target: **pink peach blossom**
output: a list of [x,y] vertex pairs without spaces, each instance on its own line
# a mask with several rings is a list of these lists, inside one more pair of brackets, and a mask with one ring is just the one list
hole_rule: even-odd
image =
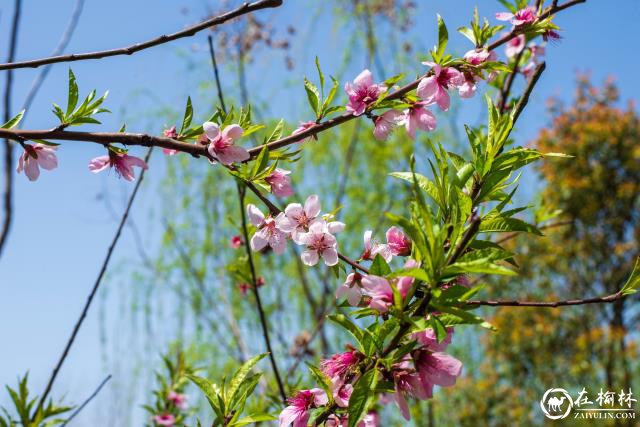
[[128,181],[133,181],[135,178],[134,167],[139,167],[144,170],[148,169],[147,164],[140,158],[123,153],[119,153],[109,150],[109,154],[104,156],[97,157],[91,160],[89,164],[89,170],[94,173],[98,173],[109,167],[114,168],[117,174]]
[[332,392],[335,403],[340,407],[345,408],[349,407],[349,400],[351,395],[353,391],[353,386],[350,384],[343,384],[342,381],[337,381],[335,379],[332,383]]
[[346,295],[348,303],[353,306],[358,306],[362,297],[362,283],[361,285],[362,275],[356,272],[353,272],[348,275],[345,282],[337,289],[336,294],[336,299],[339,299]]
[[387,245],[393,255],[398,256],[407,256],[411,254],[412,242],[404,232],[404,231],[397,227],[393,226],[387,230],[386,235]]
[[[313,121],[307,121],[305,122],[301,122],[299,123],[299,127],[294,130],[291,135],[296,135],[305,131],[315,126],[317,123]],[[311,139],[317,140],[317,135],[312,135],[301,140],[300,142],[305,142]]]
[[[489,51],[484,48],[477,48],[469,51],[465,53],[464,58],[468,63],[475,66],[479,66],[486,62],[493,62],[497,61],[497,54],[493,51]],[[486,81],[491,82],[498,75],[497,71],[490,71],[487,76]],[[463,85],[469,80],[465,74],[465,82]],[[473,81],[476,82],[480,78],[474,78]],[[466,92],[466,88],[462,90]],[[461,89],[459,87],[459,93]]]
[[472,65],[477,66],[482,64],[485,62],[497,61],[497,57],[496,53],[488,50],[484,48],[478,48],[467,51],[463,57],[466,61]]
[[454,330],[451,328],[446,328],[447,334],[444,340],[438,343],[435,332],[432,328],[428,328],[422,331],[415,332],[411,334],[411,338],[421,344],[424,348],[434,352],[441,352],[445,351],[449,344],[451,344],[452,339]]
[[355,368],[361,359],[360,355],[356,350],[345,352],[332,355],[330,359],[325,359],[320,362],[321,371],[326,374],[330,379],[342,378],[354,368]]
[[37,180],[40,174],[40,168],[47,170],[52,170],[58,167],[58,162],[55,152],[56,154],[57,147],[38,143],[34,145],[24,144],[24,151],[18,160],[18,164],[16,170],[18,174],[24,171],[24,173],[31,182]]
[[525,48],[525,44],[526,40],[524,35],[520,34],[507,42],[505,49],[505,53],[508,58],[511,59],[515,57]]
[[387,263],[391,261],[393,256],[392,252],[388,245],[379,243],[378,241],[372,240],[372,230],[367,230],[364,234],[364,250],[361,259],[366,260],[373,260],[378,253]]
[[302,251],[301,258],[304,264],[310,266],[315,266],[321,257],[327,266],[332,266],[338,264],[337,241],[333,234],[344,229],[344,224],[339,222],[331,222],[327,223],[323,219],[312,223],[309,227],[309,231],[299,235],[297,243],[306,246],[306,250]]
[[427,391],[428,397],[432,397],[433,388],[436,384],[442,387],[448,387],[452,386],[456,383],[456,379],[460,376],[462,367],[462,362],[446,353],[440,352],[433,352],[425,350],[419,350],[413,354],[415,366],[425,391]]
[[260,251],[268,245],[273,249],[276,254],[281,254],[285,251],[287,234],[277,228],[275,219],[270,216],[265,217],[265,216],[254,204],[249,204],[247,207],[247,214],[252,224],[258,229],[251,239],[250,244],[252,251]]
[[[415,279],[411,276],[401,276],[394,279],[393,278],[393,282],[403,298],[407,295],[413,285]],[[409,269],[420,267],[420,263],[419,263],[413,259],[408,259],[402,268]]]
[[407,401],[407,397],[413,397],[424,400],[430,397],[429,391],[425,389],[420,377],[411,364],[408,357],[403,361],[393,366],[393,377],[395,388],[395,392],[394,397],[403,417],[407,420],[410,420],[410,413]]
[[271,187],[271,192],[277,197],[285,197],[293,195],[293,189],[291,185],[291,181],[289,176],[288,176],[291,172],[287,170],[276,168],[270,175],[265,178],[265,180]]
[[237,249],[244,244],[244,242],[243,238],[239,235],[236,235],[232,237],[230,241],[231,245],[234,249]]
[[291,233],[292,239],[298,243],[298,234],[308,231],[311,224],[318,220],[318,216],[321,209],[319,198],[317,195],[310,195],[305,202],[304,207],[299,203],[292,203],[286,206],[285,210],[276,216],[276,224],[279,229],[286,233]]
[[405,126],[407,132],[412,139],[415,139],[417,129],[424,131],[432,131],[436,129],[437,123],[435,115],[426,108],[427,102],[416,102],[409,108],[404,111],[404,116],[402,121]]
[[382,141],[387,139],[390,134],[401,122],[403,118],[403,114],[396,110],[390,110],[375,118],[374,124],[374,130],[373,134],[376,139]]
[[176,407],[182,410],[183,410],[187,409],[188,405],[187,400],[187,396],[183,394],[175,392],[176,391],[171,390],[168,395],[167,398],[169,402],[170,402]]
[[373,77],[371,72],[367,69],[365,69],[357,76],[353,83],[346,83],[344,88],[349,98],[349,101],[346,107],[347,111],[352,113],[357,116],[364,113],[368,105],[376,101],[384,88],[384,86],[373,82]]
[[374,411],[370,411],[363,419],[358,425],[358,427],[378,427],[380,422],[378,413]]
[[309,410],[311,409],[328,404],[328,398],[325,392],[317,387],[309,390],[302,390],[288,400],[289,405],[282,411],[279,417],[279,427],[286,427],[293,424],[293,427],[307,427],[307,422],[310,416]]
[[388,309],[393,303],[393,291],[389,283],[385,278],[373,275],[365,275],[362,280],[364,291],[371,299],[369,303],[369,307],[381,313],[386,313]]
[[[179,136],[178,135],[175,124],[174,126],[164,130],[163,132],[163,136],[170,138],[175,139]],[[174,155],[179,152],[178,151],[178,150],[166,148],[161,149],[165,155]]]
[[458,70],[452,67],[442,67],[438,64],[430,62],[423,62],[423,64],[433,67],[434,74],[428,77],[423,78],[420,82],[417,89],[417,94],[428,104],[436,103],[442,111],[447,111],[450,105],[450,97],[447,89],[456,87],[463,83],[463,76]]
[[537,18],[536,12],[534,8],[530,6],[519,10],[515,14],[508,12],[501,12],[496,14],[496,19],[503,21],[510,21],[511,24],[517,27],[530,24],[534,22]]
[[207,138],[210,142],[208,145],[208,153],[223,164],[228,165],[237,162],[241,162],[249,159],[250,155],[248,151],[242,147],[235,145],[235,141],[241,137],[243,133],[243,129],[237,124],[233,124],[226,126],[224,130],[220,131],[218,124],[211,122],[207,122],[203,124],[203,129]]
[[168,414],[163,414],[155,415],[153,418],[154,423],[159,426],[168,427],[173,427],[175,424],[176,420],[174,415],[170,414],[166,413]]
[[348,427],[348,416],[346,415],[342,417],[342,418],[335,414],[331,414],[327,419],[325,422],[324,426],[327,427]]

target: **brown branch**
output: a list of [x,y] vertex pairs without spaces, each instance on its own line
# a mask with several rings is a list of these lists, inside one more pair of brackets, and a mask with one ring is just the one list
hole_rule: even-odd
[[[21,141],[35,139],[44,139],[78,141],[84,141],[102,144],[117,142],[122,144],[147,147],[154,146],[176,150],[198,156],[210,157],[205,146],[184,142],[169,138],[137,133],[123,133],[77,132],[53,129],[49,130],[14,130],[0,129],[0,137]],[[266,146],[271,150],[283,148],[325,131],[346,122],[362,116],[355,116],[349,112],[337,117],[319,123],[295,135],[288,136],[264,145],[257,146],[248,150],[252,159],[258,156],[262,149]],[[412,82],[389,94],[386,99],[393,100],[400,99],[415,89],[423,78],[431,74],[431,70]],[[587,0],[572,0],[542,14],[541,18],[579,3],[582,3]],[[510,33],[489,46],[490,51],[516,37],[518,33]]]
[[529,100],[530,94],[532,93],[533,89],[546,67],[546,63],[542,61],[535,69],[532,76],[530,81],[519,101],[515,107],[512,114],[513,124],[517,121],[524,108],[527,104]]
[[565,300],[545,302],[546,301],[533,301],[511,300],[490,300],[486,301],[472,300],[466,301],[464,305],[477,306],[499,306],[522,307],[549,307],[553,308],[567,306],[607,303],[611,303],[624,298],[625,295],[620,292],[603,297],[598,297],[583,299]]
[[[82,311],[65,346],[64,350],[49,379],[44,392],[40,399],[35,413],[38,413],[40,408],[42,408],[47,398],[56,379],[60,369],[66,359],[86,316],[96,294],[99,288],[117,243],[120,237],[145,174],[145,169],[143,169],[130,196],[126,207],[101,267],[93,287],[89,295]],[[145,157],[145,162],[148,163],[152,152],[152,148],[150,148]]]
[[[9,139],[5,139],[4,143],[5,147],[4,160],[4,167],[5,185],[3,194],[4,206],[4,217],[0,234],[0,256],[6,243],[11,226],[13,213],[13,159],[14,155],[13,146]],[[14,9],[8,53],[8,61],[12,62],[15,55],[21,11],[21,0],[15,0]],[[13,72],[9,71],[6,76],[4,99],[4,123],[11,119],[11,100],[13,81]]]
[[204,21],[180,31],[166,35],[162,35],[153,39],[121,48],[77,54],[64,55],[18,62],[11,62],[0,64],[0,70],[8,70],[20,68],[34,68],[48,64],[64,62],[71,62],[84,60],[99,59],[107,57],[123,55],[131,55],[139,51],[170,42],[178,39],[192,36],[201,31],[221,24],[232,19],[257,10],[268,8],[274,8],[282,5],[283,0],[260,0],[253,3],[245,3],[241,6],[231,11],[213,18]]

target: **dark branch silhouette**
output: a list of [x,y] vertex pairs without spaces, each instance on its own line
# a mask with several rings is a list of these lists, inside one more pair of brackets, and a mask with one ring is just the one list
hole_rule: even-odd
[[8,63],[0,64],[0,70],[8,70],[20,68],[35,68],[44,65],[63,62],[71,62],[84,60],[99,59],[107,57],[123,55],[131,55],[142,50],[170,42],[178,39],[192,36],[201,31],[211,27],[219,25],[232,19],[257,10],[268,8],[273,8],[282,5],[283,0],[260,0],[253,3],[245,3],[241,6],[229,12],[207,20],[172,34],[162,35],[150,40],[121,48],[85,53],[56,56],[38,59],[17,62],[9,61]]
[[[13,156],[14,158],[13,145],[8,139],[5,139],[4,167],[5,185],[3,194],[4,208],[4,217],[0,234],[0,257],[6,243],[11,226],[13,213]],[[15,56],[21,12],[21,0],[15,0],[8,54],[8,61],[11,62]],[[11,119],[11,106],[13,79],[13,73],[10,69],[6,76],[4,99],[4,123]]]

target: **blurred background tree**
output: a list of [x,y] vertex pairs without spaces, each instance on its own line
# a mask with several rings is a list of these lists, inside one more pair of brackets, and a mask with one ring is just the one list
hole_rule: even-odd
[[[549,300],[614,293],[624,284],[640,248],[640,120],[631,102],[625,110],[619,107],[619,93],[613,81],[608,79],[600,89],[592,85],[586,75],[578,76],[575,102],[567,106],[556,100],[550,100],[551,123],[531,144],[543,152],[563,152],[576,158],[563,164],[540,162],[539,171],[543,186],[539,196],[544,206],[537,214],[536,222],[545,230],[545,237],[520,237],[504,242],[524,254],[517,259],[521,266],[520,275],[487,287],[494,296]],[[612,304],[558,309],[498,309],[492,322],[500,332],[484,336],[473,362],[468,365],[467,374],[460,386],[447,390],[438,417],[442,425],[450,425],[452,415],[456,418],[453,424],[476,425],[477,419],[484,419],[491,425],[540,425],[538,402],[546,390],[553,387],[566,388],[575,399],[584,386],[593,402],[601,388],[617,392],[639,388],[640,368],[638,361],[638,297],[617,301]],[[635,425],[633,420],[605,420],[607,425]],[[574,420],[566,419],[556,422],[573,425]],[[452,404],[459,410],[450,411]]]

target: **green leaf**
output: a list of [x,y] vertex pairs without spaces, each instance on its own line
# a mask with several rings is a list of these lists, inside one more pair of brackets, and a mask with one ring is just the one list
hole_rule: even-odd
[[282,118],[277,124],[270,136],[265,140],[265,144],[267,144],[277,140],[281,138],[283,131],[284,125],[284,121]]
[[68,99],[66,115],[70,115],[74,111],[77,104],[79,94],[78,93],[78,88],[75,76],[71,69],[69,69],[68,74],[69,87],[68,88]]
[[438,60],[442,58],[445,52],[447,46],[448,40],[448,32],[446,26],[442,18],[438,13],[437,17],[438,21],[438,43],[436,51]]
[[188,97],[186,105],[182,123],[179,133],[181,135],[190,127],[193,117],[193,111],[192,102],[190,97]]
[[320,110],[320,94],[318,88],[305,77],[304,82],[305,90],[307,94],[308,100],[311,107],[318,117]]
[[464,262],[459,261],[445,268],[442,274],[445,277],[453,276],[461,274],[471,273],[488,274],[496,274],[514,276],[518,273],[506,267],[493,263],[489,258],[483,258],[472,261]]
[[246,362],[237,370],[232,378],[226,393],[226,404],[234,400],[236,392],[254,366],[262,359],[267,356],[268,353],[264,353],[254,357],[250,359]]
[[633,269],[631,275],[621,290],[622,295],[629,295],[637,292],[640,287],[640,257],[637,259]]
[[254,163],[251,175],[253,178],[257,177],[262,170],[267,167],[269,159],[269,151],[267,146],[265,145],[259,154]]
[[439,318],[443,325],[448,326],[463,324],[477,324],[485,328],[496,331],[496,328],[484,319],[469,312],[459,308],[434,304],[430,304],[436,310],[448,314],[440,315]]
[[542,236],[543,234],[538,228],[519,219],[502,216],[497,216],[481,222],[479,232],[526,232]]
[[[335,96],[339,87],[339,82],[335,78],[331,76],[332,82],[333,83],[329,93],[323,103],[322,108],[323,117],[331,112],[329,107]],[[342,107],[341,105],[336,108]],[[333,110],[336,111],[338,110]]]
[[[434,201],[440,205],[438,190],[433,182],[426,177],[420,174],[415,173],[415,178],[417,182],[419,187],[425,191]],[[393,172],[388,175],[413,183],[414,179],[414,175],[410,172]]]
[[363,348],[363,333],[361,329],[356,325],[346,316],[342,314],[333,314],[328,316],[329,320],[344,328],[346,330],[355,338],[359,345]]
[[367,413],[374,400],[375,393],[374,391],[377,385],[378,379],[378,375],[377,364],[374,368],[363,374],[354,385],[353,391],[349,400],[348,415],[348,427],[355,427]]
[[440,319],[436,316],[431,316],[430,322],[435,333],[437,342],[439,343],[445,340],[447,336],[447,331],[445,326]]
[[371,275],[381,276],[385,276],[391,273],[391,270],[388,264],[380,254],[377,253],[369,270]]
[[477,45],[477,42],[474,33],[472,29],[467,27],[459,27],[457,31],[463,35],[468,39],[475,45]]
[[1,128],[6,129],[11,129],[18,125],[24,116],[25,110],[22,110],[16,115],[8,121],[1,126]]
[[187,378],[193,382],[203,392],[209,403],[212,408],[218,417],[223,418],[225,413],[224,402],[220,402],[220,391],[218,387],[213,383],[206,378],[200,377],[193,375],[187,375]]
[[324,97],[324,82],[325,84],[324,76],[323,72],[322,72],[318,57],[319,56],[316,56],[315,61],[316,67],[318,72],[320,87],[321,92]]
[[228,427],[239,427],[250,424],[268,421],[277,420],[277,417],[267,414],[252,414],[237,420]]
[[331,385],[331,381],[321,370],[316,367],[312,365],[308,365],[308,367],[317,384],[322,388],[330,399],[330,403],[333,402]]

